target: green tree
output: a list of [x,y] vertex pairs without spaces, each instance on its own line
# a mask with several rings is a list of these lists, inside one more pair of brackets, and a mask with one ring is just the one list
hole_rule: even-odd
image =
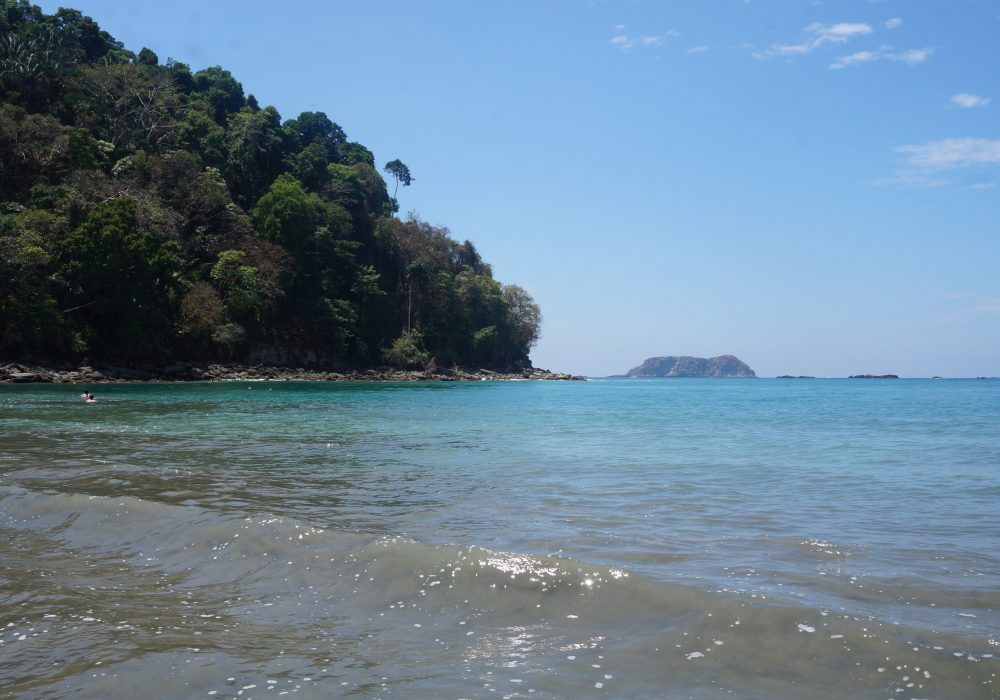
[[370,216],[384,216],[391,213],[393,204],[387,193],[385,182],[374,167],[365,162],[360,162],[351,166],[362,183],[365,193],[366,209]]
[[214,337],[222,326],[228,322],[224,303],[215,290],[210,284],[200,281],[192,284],[181,299],[178,335],[186,352],[204,356],[211,355],[215,344]]
[[264,301],[261,291],[257,268],[247,264],[247,254],[240,250],[226,250],[220,254],[210,273],[211,278],[218,288],[229,314],[232,318],[259,321]]
[[358,352],[361,359],[368,361],[378,361],[377,352],[382,343],[391,313],[390,299],[386,291],[382,288],[380,275],[373,265],[362,265],[356,268],[356,277],[351,289],[351,295],[358,310]]
[[388,213],[389,200],[383,180],[374,167],[365,162],[359,162],[352,165],[344,165],[332,163],[327,166],[327,183],[323,190],[324,197],[339,204],[349,211],[354,220],[355,227],[359,229],[369,228],[371,219]]
[[420,369],[426,366],[430,359],[430,355],[422,346],[422,337],[419,331],[403,331],[399,337],[394,340],[391,346],[384,354],[385,361],[395,367],[402,369]]
[[74,9],[59,8],[53,16],[46,18],[46,22],[70,48],[80,63],[94,63],[101,59],[107,62],[120,62],[127,59],[129,53],[124,50],[123,44],[101,29],[93,19]]
[[107,356],[123,358],[163,354],[169,346],[174,330],[180,286],[179,275],[181,264],[176,243],[139,226],[136,203],[126,196],[103,203],[88,216],[82,225],[68,235],[61,253],[65,263],[62,270],[72,308],[65,309],[67,319],[81,331],[91,347]]
[[205,165],[220,168],[226,164],[227,152],[225,129],[217,123],[202,105],[189,105],[179,111],[177,127],[170,135],[169,147],[197,154]]
[[253,219],[258,231],[266,238],[283,246],[298,258],[304,251],[304,247],[316,226],[320,224],[323,211],[322,201],[314,194],[307,193],[296,179],[289,174],[283,174],[276,179],[267,192],[259,200],[253,211]]
[[284,167],[285,142],[286,134],[282,129],[280,114],[272,107],[267,107],[256,112],[245,109],[229,116],[225,138],[226,146],[226,162],[222,172],[237,203],[248,209],[260,198]]
[[527,356],[528,351],[539,339],[542,318],[540,308],[528,292],[518,285],[507,285],[503,287],[502,296],[506,309],[507,323],[510,333],[512,359],[521,356]]
[[371,151],[361,144],[353,142],[349,142],[340,146],[339,150],[340,156],[339,161],[347,165],[352,165],[358,163],[365,163],[374,168],[375,163],[374,156]]
[[59,182],[70,173],[72,166],[69,140],[66,129],[53,117],[42,114],[30,114],[21,108],[0,103],[0,200],[23,201],[33,185],[39,182]]
[[412,183],[413,178],[408,167],[398,159],[396,159],[385,164],[383,170],[394,178],[396,184],[394,189],[393,198],[395,198],[399,185],[408,186]]
[[330,179],[326,152],[320,144],[311,143],[289,159],[293,175],[305,186],[312,191],[319,192]]
[[330,120],[324,112],[303,112],[296,118],[285,121],[285,127],[293,133],[303,149],[314,144],[322,148],[329,162],[339,162],[339,148],[346,143],[346,136],[342,128]]
[[0,352],[17,353],[57,353],[65,349],[62,315],[58,310],[51,283],[54,261],[49,249],[54,232],[62,228],[62,222],[47,212],[29,211],[17,216],[0,216]]
[[72,58],[60,36],[54,31],[50,30],[33,36],[11,32],[0,36],[0,94],[4,93],[34,109],[46,108],[69,74]]
[[244,106],[245,99],[242,85],[233,76],[229,71],[218,66],[214,66],[199,71],[193,75],[193,89],[196,99],[204,101],[209,107],[209,112],[218,124],[225,125],[229,115],[234,114]]
[[139,53],[136,60],[140,63],[147,65],[154,66],[158,65],[159,61],[157,54],[145,46]]

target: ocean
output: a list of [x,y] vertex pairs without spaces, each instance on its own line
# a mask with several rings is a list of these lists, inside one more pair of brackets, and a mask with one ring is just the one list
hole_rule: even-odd
[[584,382],[348,383],[286,382],[95,385],[95,404],[83,404],[80,386],[0,386],[0,698],[83,698],[753,698],[969,699],[1000,697],[1000,380],[607,379]]

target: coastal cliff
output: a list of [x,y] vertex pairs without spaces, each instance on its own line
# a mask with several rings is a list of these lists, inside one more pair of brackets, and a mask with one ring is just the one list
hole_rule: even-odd
[[631,377],[756,377],[755,373],[748,365],[732,355],[724,355],[710,358],[703,358],[687,356],[673,356],[648,358],[640,365],[628,371],[626,376]]

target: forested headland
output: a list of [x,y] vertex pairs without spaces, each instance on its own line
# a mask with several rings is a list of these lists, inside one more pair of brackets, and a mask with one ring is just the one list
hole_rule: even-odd
[[0,357],[130,363],[194,360],[359,367],[387,364],[404,369],[455,365],[513,369],[529,366],[528,353],[539,334],[540,309],[524,289],[495,280],[473,244],[412,216],[400,219],[394,194],[415,180],[407,165],[396,159],[378,166],[371,150],[353,141],[324,112],[306,112],[285,120],[274,106],[261,106],[236,77],[220,66],[198,69],[159,57],[147,47],[133,53],[79,11],[63,8],[50,16],[24,0],[0,0]]

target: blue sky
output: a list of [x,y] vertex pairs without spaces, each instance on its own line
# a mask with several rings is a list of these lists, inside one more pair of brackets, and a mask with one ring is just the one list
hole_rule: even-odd
[[[763,376],[787,373],[826,376],[892,372],[908,376],[1000,374],[1000,0],[673,1],[611,0],[264,2],[225,0],[159,3],[81,0],[73,4],[136,52],[144,46],[198,69],[215,64],[231,70],[247,91],[290,118],[305,110],[323,110],[383,163],[400,157],[416,179],[398,194],[402,209],[474,241],[501,281],[524,286],[543,307],[543,337],[531,355],[536,366],[591,375],[623,373],[649,356],[737,354]],[[40,2],[51,13],[60,3]]]

